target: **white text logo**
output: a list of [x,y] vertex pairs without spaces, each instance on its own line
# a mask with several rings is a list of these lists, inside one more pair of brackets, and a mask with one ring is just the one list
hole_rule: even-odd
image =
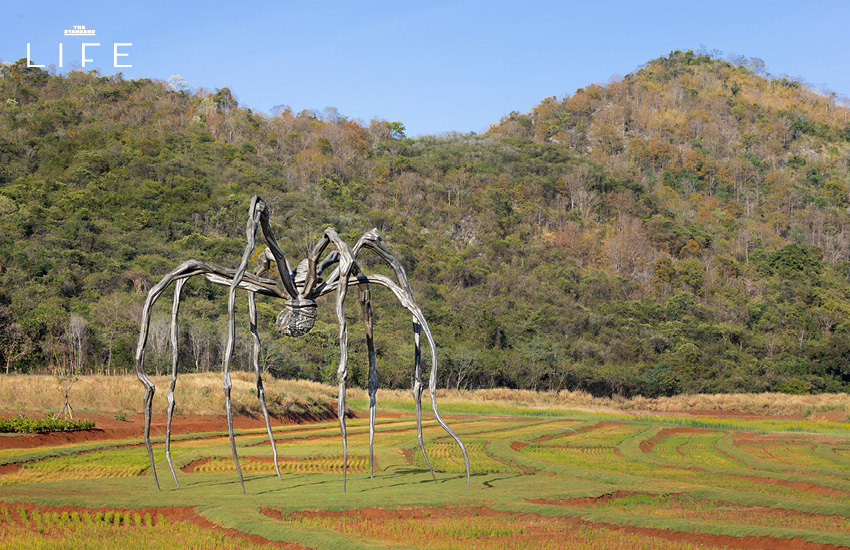
[[83,25],[74,25],[72,29],[67,29],[63,32],[65,36],[95,36],[96,31],[92,29],[88,29]]

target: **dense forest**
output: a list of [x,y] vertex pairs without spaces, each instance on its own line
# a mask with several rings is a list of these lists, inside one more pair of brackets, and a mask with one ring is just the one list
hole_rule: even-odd
[[[512,112],[485,132],[408,138],[402,122],[350,120],[333,109],[295,113],[284,107],[269,116],[241,107],[228,88],[191,91],[181,84],[80,72],[56,75],[20,62],[0,65],[0,359],[5,372],[124,372],[131,371],[141,309],[148,289],[182,260],[195,258],[234,268],[243,252],[249,198],[258,193],[269,203],[277,239],[295,266],[330,225],[350,244],[374,226],[404,265],[440,348],[440,386],[586,390],[598,395],[668,395],[685,392],[779,391],[796,393],[850,391],[850,110],[833,94],[817,93],[797,79],[767,75],[760,61],[678,51],[651,61],[632,74],[544,100],[529,113]],[[332,299],[321,305],[316,328],[302,339],[277,336],[273,320],[283,304],[263,298],[260,302],[263,368],[277,376],[334,381],[339,351]],[[226,323],[226,289],[192,279],[181,310],[181,370],[219,369]],[[389,293],[374,290],[379,378],[383,387],[408,387],[413,363],[410,318]],[[156,307],[147,357],[151,372],[169,369],[169,297]],[[346,308],[351,318],[351,380],[363,386],[368,362],[355,299]],[[238,303],[236,368],[248,369],[250,340],[244,295]],[[365,270],[388,272],[377,258],[363,253]]]

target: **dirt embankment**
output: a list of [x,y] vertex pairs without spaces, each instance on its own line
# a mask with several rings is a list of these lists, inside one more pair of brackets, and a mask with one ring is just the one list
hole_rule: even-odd
[[[95,429],[67,432],[56,432],[44,434],[9,434],[0,436],[0,449],[25,448],[61,445],[91,441],[137,438],[143,436],[144,416],[140,414],[127,415],[127,420],[116,420],[114,416],[84,413],[79,413],[74,418],[95,420]],[[226,416],[202,415],[175,415],[172,420],[172,435],[192,433],[196,434],[210,432],[227,431]],[[271,427],[336,419],[336,414],[329,414],[319,418],[308,415],[301,415],[293,417],[270,417]],[[234,416],[234,429],[258,429],[265,428],[265,421],[262,415]],[[154,414],[151,420],[151,436],[165,436],[167,419],[165,414]],[[8,412],[2,415],[7,418],[16,414]]]

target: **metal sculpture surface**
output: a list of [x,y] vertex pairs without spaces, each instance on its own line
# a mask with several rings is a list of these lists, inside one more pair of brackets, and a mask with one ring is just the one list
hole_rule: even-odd
[[[228,308],[228,331],[224,363],[223,386],[230,443],[243,494],[246,490],[236,450],[232,420],[230,364],[234,349],[235,327],[235,298],[237,289],[247,290],[250,328],[253,338],[253,364],[256,374],[257,388],[273,452],[277,476],[281,478],[276,447],[269,420],[259,363],[260,341],[257,327],[256,294],[285,300],[284,308],[276,318],[276,328],[284,335],[298,337],[307,333],[314,325],[317,306],[316,299],[336,291],[336,312],[339,323],[340,361],[337,374],[339,387],[338,415],[343,441],[343,486],[345,491],[347,474],[347,442],[345,416],[345,396],[347,376],[347,329],[344,306],[349,287],[356,285],[365,328],[369,361],[368,390],[370,405],[369,445],[370,449],[370,478],[373,473],[373,449],[377,379],[369,284],[387,287],[412,316],[414,333],[414,395],[419,446],[433,478],[434,474],[424,448],[421,419],[421,397],[422,393],[420,333],[424,332],[429,345],[432,365],[429,388],[434,415],[439,423],[461,448],[465,462],[468,488],[470,475],[467,452],[462,442],[440,416],[436,403],[437,365],[436,346],[421,309],[416,305],[405,270],[387,248],[376,229],[366,232],[351,249],[332,228],[327,228],[309,256],[292,269],[275,239],[269,224],[270,210],[261,198],[254,196],[251,201],[246,231],[247,244],[238,268],[234,270],[195,260],[186,261],[169,273],[149,291],[143,310],[135,360],[136,374],[144,386],[144,436],[155,483],[160,488],[156,472],[150,438],[151,410],[155,387],[144,371],[144,357],[152,306],[171,283],[175,283],[171,322],[172,369],[170,387],[167,395],[166,456],[175,483],[179,486],[170,453],[171,432],[178,359],[178,313],[182,287],[190,277],[201,275],[214,284],[229,287]],[[371,249],[392,268],[396,280],[377,274],[366,275],[357,263],[358,254],[365,248]],[[261,228],[268,247],[260,254],[255,272],[245,272],[254,249],[257,229]],[[265,277],[272,261],[277,264],[281,281]],[[331,244],[337,249],[320,261],[323,252]],[[324,283],[320,275],[338,263]]]

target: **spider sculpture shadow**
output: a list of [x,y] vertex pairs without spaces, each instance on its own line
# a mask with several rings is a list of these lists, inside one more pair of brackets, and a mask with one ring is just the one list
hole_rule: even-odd
[[[345,399],[347,372],[347,329],[344,304],[350,286],[356,286],[365,328],[369,361],[368,390],[370,405],[369,445],[370,449],[370,478],[373,473],[373,446],[377,384],[376,359],[372,330],[372,316],[369,286],[374,284],[388,288],[412,315],[414,334],[414,395],[419,446],[433,478],[434,474],[424,448],[421,419],[421,398],[424,388],[421,377],[420,333],[424,333],[429,345],[432,365],[429,388],[434,415],[439,423],[461,448],[465,462],[468,488],[470,474],[467,452],[460,439],[441,418],[436,404],[437,364],[436,346],[421,309],[416,305],[405,270],[387,248],[376,229],[366,232],[351,249],[332,228],[327,228],[309,255],[293,271],[276,241],[269,224],[270,210],[261,198],[254,196],[251,201],[246,231],[247,245],[238,268],[234,270],[196,260],[188,260],[169,273],[149,291],[142,313],[141,326],[135,358],[136,374],[144,386],[144,437],[156,486],[160,488],[155,467],[150,436],[151,410],[155,387],[145,373],[144,358],[152,306],[168,287],[175,282],[171,321],[172,373],[167,399],[166,456],[175,483],[179,486],[170,453],[171,432],[178,359],[178,313],[182,287],[189,278],[200,275],[215,284],[229,287],[228,304],[228,335],[225,352],[223,386],[230,443],[243,494],[245,490],[243,477],[236,450],[232,420],[230,362],[234,351],[235,325],[234,307],[237,288],[248,292],[249,325],[253,338],[252,362],[256,373],[257,388],[273,453],[277,475],[281,478],[276,447],[271,428],[259,364],[260,342],[257,326],[256,294],[285,300],[284,308],[276,318],[276,328],[285,336],[302,337],[314,326],[318,298],[336,291],[336,312],[339,323],[340,361],[337,374],[339,390],[338,416],[343,442],[343,487],[345,492],[347,473],[347,442],[345,416]],[[364,248],[371,249],[392,268],[396,279],[377,274],[366,275],[355,260]],[[260,227],[268,247],[260,254],[255,272],[246,272],[247,265],[255,249],[255,238]],[[276,263],[281,281],[265,277],[272,261]],[[331,244],[337,249],[319,261],[326,248]],[[338,263],[324,282],[320,275]]]

